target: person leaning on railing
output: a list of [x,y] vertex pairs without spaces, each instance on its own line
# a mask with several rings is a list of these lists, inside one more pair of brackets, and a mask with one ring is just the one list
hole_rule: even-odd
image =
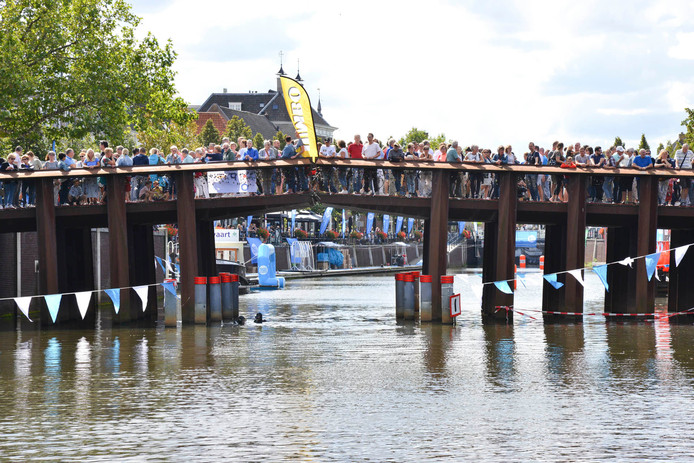
[[[668,196],[672,197],[674,179],[670,178],[659,178],[658,185],[658,205],[672,205],[672,203],[668,204]],[[666,149],[662,149],[653,164],[655,168],[675,168],[676,164],[675,159],[669,157],[669,153]]]

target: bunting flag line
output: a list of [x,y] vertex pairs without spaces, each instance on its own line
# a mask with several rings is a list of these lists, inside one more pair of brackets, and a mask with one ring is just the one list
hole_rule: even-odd
[[47,305],[49,313],[54,324],[55,323],[59,309],[60,303],[62,298],[62,294],[53,294],[51,295],[44,295],[44,299]]
[[148,301],[148,292],[149,286],[145,285],[141,285],[143,286],[139,286],[133,287],[133,289],[142,301],[142,311],[144,312],[146,309]]
[[582,273],[582,269],[574,269],[576,270],[571,270],[567,272],[572,275],[581,285],[585,287],[585,283],[583,279]]
[[175,284],[172,282],[162,282],[161,284],[164,288],[164,289],[168,291],[175,296],[178,297],[176,290]]
[[648,279],[648,281],[651,281],[653,274],[657,267],[657,264],[661,254],[660,252],[655,252],[657,253],[650,254],[645,257],[645,262]]
[[609,292],[609,285],[607,281],[607,264],[603,264],[605,265],[594,266],[592,270],[597,275],[604,286],[605,290]]
[[77,301],[78,309],[83,321],[87,313],[92,296],[92,291],[85,291],[76,293],[74,293]]
[[156,268],[156,263],[158,263],[161,267],[164,272],[167,270],[163,260],[160,257],[156,256],[155,257],[155,270]]
[[616,263],[626,266],[630,266],[628,267],[633,268],[632,265],[635,260],[634,258],[628,257]]
[[558,289],[565,285],[564,284],[560,282],[557,281],[557,273],[552,273],[554,274],[550,274],[544,275],[544,279],[551,285],[556,289]]
[[677,268],[685,255],[691,244],[687,244],[689,245],[682,246],[675,248],[675,254],[676,266]]
[[118,289],[105,289],[104,291],[108,294],[113,303],[115,312],[117,314],[119,313],[120,305],[120,290]]
[[494,284],[497,288],[500,291],[506,294],[513,294],[513,292],[510,287],[507,281],[495,281]]
[[20,310],[26,317],[29,321],[33,322],[29,316],[29,310],[31,301],[33,296],[26,296],[24,297],[18,297],[14,298],[17,305]]

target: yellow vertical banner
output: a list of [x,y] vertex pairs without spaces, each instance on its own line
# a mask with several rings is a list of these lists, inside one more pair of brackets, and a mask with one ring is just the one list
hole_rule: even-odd
[[304,152],[302,154],[303,157],[310,157],[314,162],[318,156],[317,143],[311,105],[308,94],[300,83],[286,76],[280,76],[282,88],[283,97],[285,101],[288,113],[303,145]]

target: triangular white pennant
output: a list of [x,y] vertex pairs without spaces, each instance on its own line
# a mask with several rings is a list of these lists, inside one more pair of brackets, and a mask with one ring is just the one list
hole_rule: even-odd
[[84,320],[87,311],[89,306],[90,300],[91,302],[92,291],[86,291],[82,292],[74,293],[77,301],[79,311],[83,320]]
[[632,267],[632,265],[634,261],[634,259],[630,257],[628,257],[618,262],[616,262],[622,265]]
[[688,245],[682,246],[675,248],[675,253],[676,267],[678,267],[690,246],[691,246],[689,243]]
[[133,288],[142,301],[142,309],[143,313],[146,310],[148,301],[148,288],[147,284],[142,286],[138,286],[134,287]]
[[24,297],[18,297],[14,298],[15,301],[18,307],[22,313],[26,316],[29,321],[34,322],[30,319],[29,314],[29,309],[32,298],[32,296],[28,296]]
[[574,269],[567,272],[570,274],[583,286],[585,286],[585,284],[582,275],[582,269]]

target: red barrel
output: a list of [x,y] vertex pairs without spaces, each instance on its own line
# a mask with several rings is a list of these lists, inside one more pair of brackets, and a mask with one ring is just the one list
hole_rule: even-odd
[[212,276],[214,277],[209,277],[209,284],[220,284],[220,277],[218,276]]
[[231,274],[231,282],[239,282],[239,275],[235,274]]
[[521,254],[519,258],[520,268],[526,268],[526,256],[523,254]]
[[445,276],[441,276],[441,284],[453,284],[454,282],[454,276],[443,275]]
[[432,281],[432,276],[430,275],[420,275],[419,278],[421,283],[431,283]]
[[227,273],[220,273],[221,283],[230,283],[232,282],[232,278],[231,274]]
[[207,277],[194,277],[194,284],[206,284],[207,282]]

